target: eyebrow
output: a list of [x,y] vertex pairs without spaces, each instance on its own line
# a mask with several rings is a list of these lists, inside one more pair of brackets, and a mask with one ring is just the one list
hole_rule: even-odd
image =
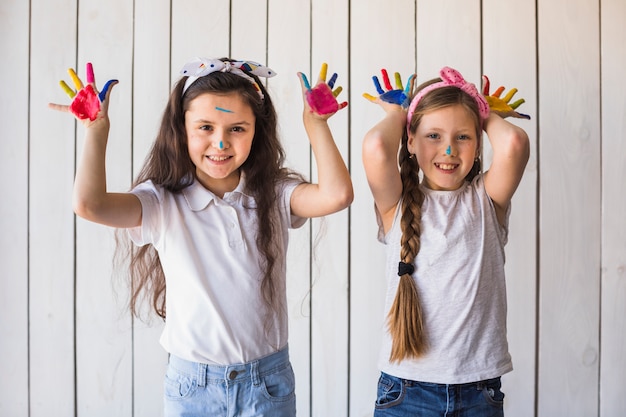
[[[201,118],[199,119],[193,120],[192,123],[205,124],[214,124],[215,122],[205,119]],[[229,123],[229,125],[251,125],[253,124],[247,121],[239,121],[237,122]]]

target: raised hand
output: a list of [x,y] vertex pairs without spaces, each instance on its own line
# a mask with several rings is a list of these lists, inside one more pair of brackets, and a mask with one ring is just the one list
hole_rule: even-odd
[[509,105],[510,101],[517,92],[517,88],[513,88],[502,98],[499,97],[505,89],[505,87],[501,86],[491,95],[489,94],[490,82],[487,76],[483,75],[482,79],[483,81],[483,94],[489,106],[491,112],[493,112],[504,118],[509,117],[528,119],[530,119],[529,115],[517,112],[516,109],[526,101],[522,97]]
[[75,87],[75,90],[69,87],[65,81],[61,80],[59,84],[66,93],[72,100],[69,106],[54,104],[50,104],[51,108],[61,111],[68,111],[75,115],[80,120],[84,120],[88,119],[93,122],[96,119],[101,108],[101,103],[105,101],[109,88],[117,82],[117,80],[110,80],[106,82],[102,90],[98,93],[95,84],[95,78],[92,63],[86,63],[86,77],[87,85],[85,86],[72,68],[68,69],[69,74]]
[[386,69],[382,69],[381,72],[386,91],[382,88],[377,76],[372,77],[375,87],[379,95],[378,97],[373,96],[365,92],[362,96],[370,101],[375,102],[379,99],[387,103],[396,104],[402,106],[403,108],[407,108],[409,104],[409,100],[414,84],[414,74],[411,75],[408,80],[406,86],[403,86],[400,74],[397,72],[394,74],[396,89],[393,89]]
[[336,98],[342,92],[342,87],[338,87],[332,91],[338,75],[335,72],[327,83],[326,80],[328,65],[323,62],[317,83],[312,89],[305,74],[300,73],[302,83],[304,90],[305,99],[312,112],[322,116],[333,114],[339,110],[345,108],[348,104],[346,101],[339,103]]

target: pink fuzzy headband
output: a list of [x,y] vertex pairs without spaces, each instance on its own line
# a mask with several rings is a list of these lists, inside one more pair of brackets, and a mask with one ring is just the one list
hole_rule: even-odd
[[475,99],[478,105],[481,122],[485,120],[490,115],[490,108],[484,96],[479,92],[474,84],[466,82],[460,73],[455,69],[448,67],[443,67],[440,71],[440,77],[442,81],[434,83],[420,90],[412,100],[408,109],[407,116],[407,134],[408,134],[411,121],[414,112],[419,102],[425,95],[434,90],[442,87],[451,86],[456,87],[467,93]]

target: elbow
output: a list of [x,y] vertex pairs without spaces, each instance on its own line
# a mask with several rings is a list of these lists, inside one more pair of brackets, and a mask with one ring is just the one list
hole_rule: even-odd
[[78,216],[82,218],[90,221],[94,221],[96,219],[98,211],[98,204],[86,199],[81,198],[75,195],[72,204],[74,213]]
[[349,186],[344,188],[343,192],[340,193],[338,197],[338,203],[339,209],[344,209],[350,206],[352,203],[354,199],[354,192],[353,187],[351,182],[350,180]]
[[512,136],[511,142],[510,144],[511,148],[511,152],[519,157],[525,165],[527,163],[530,157],[530,142],[527,134],[522,128],[517,128]]

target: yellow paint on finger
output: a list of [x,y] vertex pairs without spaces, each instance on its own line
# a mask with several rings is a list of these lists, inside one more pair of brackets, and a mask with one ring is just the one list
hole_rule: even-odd
[[61,80],[59,83],[61,87],[64,91],[70,98],[75,98],[73,97],[77,94],[64,82],[66,81]]
[[395,72],[394,76],[396,85],[396,88],[402,90],[403,88],[403,86],[400,73],[399,72]]
[[326,81],[327,73],[328,66],[327,63],[323,63],[321,67],[319,75],[319,79],[323,81]]
[[76,88],[76,90],[79,90],[83,88],[83,85],[81,81],[74,70],[75,69],[70,68],[69,70],[68,68],[68,73],[70,76]]
[[516,93],[518,91],[516,88],[512,88],[505,96],[503,99],[504,101],[508,103]]
[[333,96],[336,97],[342,92],[343,88],[340,86],[338,87],[334,90],[333,91]]

